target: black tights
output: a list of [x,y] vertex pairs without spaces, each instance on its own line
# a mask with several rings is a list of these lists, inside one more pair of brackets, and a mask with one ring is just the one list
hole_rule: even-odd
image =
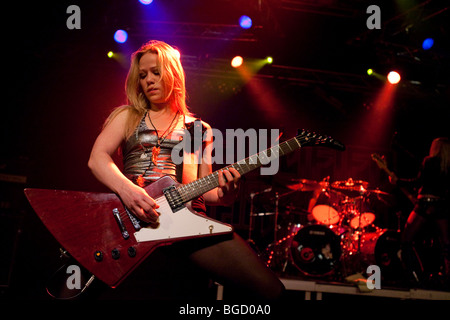
[[[405,228],[402,234],[402,259],[409,277],[416,282],[422,280],[423,270],[420,260],[414,248],[413,243],[415,237],[427,221],[427,219],[421,216],[414,211],[412,211],[408,218]],[[449,267],[450,255],[449,219],[435,219],[439,232],[440,239],[442,246],[443,254],[446,270],[446,275],[448,278],[450,271]]]
[[242,298],[263,299],[272,300],[280,298],[284,291],[284,287],[282,283],[278,278],[262,261],[242,238],[235,233],[231,235],[192,240],[179,244],[188,255],[191,262],[205,271],[215,280],[224,286],[224,296],[226,297],[227,292],[233,292],[236,297]]

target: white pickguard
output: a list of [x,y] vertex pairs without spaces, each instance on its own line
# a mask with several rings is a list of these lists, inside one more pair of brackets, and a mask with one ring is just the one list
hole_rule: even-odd
[[161,207],[156,211],[160,214],[159,219],[159,226],[155,228],[149,227],[145,227],[134,233],[135,238],[137,242],[142,242],[159,240],[163,240],[212,234],[217,234],[231,232],[232,228],[231,226],[214,220],[202,215],[193,213],[186,207],[174,213],[172,210],[165,197],[164,196],[156,199],[156,203]]

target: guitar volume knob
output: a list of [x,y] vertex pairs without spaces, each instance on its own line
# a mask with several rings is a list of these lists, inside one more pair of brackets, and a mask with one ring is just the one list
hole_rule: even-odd
[[131,257],[135,257],[136,255],[136,248],[132,247],[129,247],[127,251],[129,256]]
[[94,252],[94,258],[97,262],[101,262],[103,259],[103,255],[102,251],[98,250]]
[[120,251],[116,248],[114,248],[111,252],[112,257],[115,261],[116,260],[120,258]]

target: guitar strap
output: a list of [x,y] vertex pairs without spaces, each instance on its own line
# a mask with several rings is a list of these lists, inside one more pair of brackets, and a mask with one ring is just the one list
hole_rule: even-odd
[[[183,163],[176,165],[176,171],[177,181],[181,182],[184,184],[191,182],[198,179],[200,161],[205,145],[203,139],[203,135],[206,129],[201,120],[197,118],[189,118],[193,121],[185,121],[186,128],[189,138],[190,146],[186,146],[188,141],[186,137],[183,137],[185,144],[183,150]],[[206,214],[206,208],[203,196],[193,199],[191,203],[192,209],[198,213]]]
[[205,144],[203,140],[203,135],[206,129],[202,122],[199,118],[190,118],[185,120],[185,124],[187,132],[190,136],[189,140],[190,142],[190,146],[185,146],[183,149],[183,163],[176,165],[176,171],[177,181],[178,181],[184,184],[191,182],[198,179],[200,160]]

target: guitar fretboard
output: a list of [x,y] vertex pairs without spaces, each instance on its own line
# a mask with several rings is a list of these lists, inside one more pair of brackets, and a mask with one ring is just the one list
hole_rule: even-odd
[[181,197],[183,202],[187,202],[219,186],[218,177],[220,170],[224,170],[230,168],[234,168],[242,175],[243,175],[264,165],[275,159],[301,148],[303,141],[307,141],[311,138],[300,135],[290,139],[280,144],[267,149],[259,153],[239,161],[231,165],[227,166],[204,177],[187,184],[179,186],[177,189]]

